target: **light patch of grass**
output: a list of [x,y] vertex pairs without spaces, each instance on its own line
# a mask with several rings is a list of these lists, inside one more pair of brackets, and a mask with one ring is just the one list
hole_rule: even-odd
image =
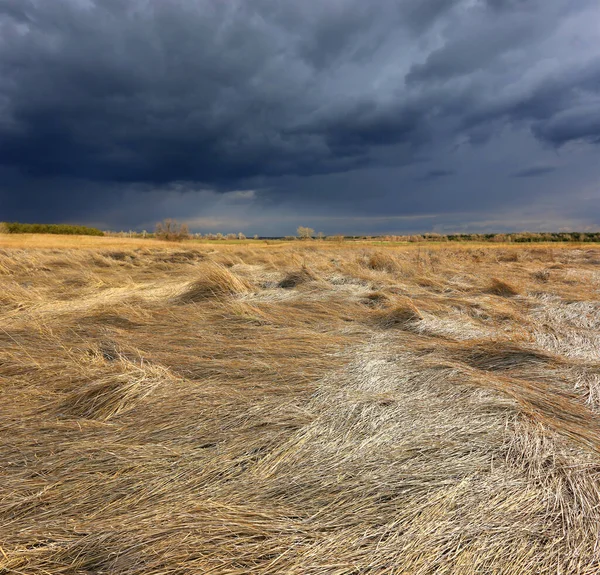
[[152,393],[157,386],[161,385],[172,386],[176,385],[176,379],[163,367],[150,365],[138,366],[121,357],[105,354],[106,358],[112,361],[118,360],[120,364],[115,372],[86,383],[79,384],[61,400],[56,409],[61,417],[79,417],[106,421],[117,415],[121,414],[137,407],[143,399]]

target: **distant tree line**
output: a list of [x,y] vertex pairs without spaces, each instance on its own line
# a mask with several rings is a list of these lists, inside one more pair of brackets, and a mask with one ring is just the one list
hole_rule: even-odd
[[519,232],[521,233],[475,234],[453,234],[443,235],[435,233],[416,235],[382,236],[378,238],[387,241],[412,242],[496,242],[502,243],[506,242],[511,243],[564,242],[600,242],[600,232],[541,232],[537,233],[529,232]]
[[297,240],[323,239],[331,241],[343,241],[364,240],[394,242],[484,242],[512,243],[561,242],[600,242],[600,232],[536,232],[470,234],[450,234],[444,235],[437,233],[430,233],[407,235],[357,236],[344,236],[340,235],[326,236],[320,232],[315,236],[314,229],[300,226],[297,230],[297,236],[285,236],[284,240]]
[[[408,243],[419,242],[494,242],[505,243],[570,242],[600,242],[600,232],[535,232],[472,234],[448,234],[430,233],[407,235],[351,236],[336,235],[326,236],[321,232],[315,233],[314,229],[300,225],[296,236],[272,237],[253,236],[254,240],[262,239],[294,241],[298,240],[353,241],[363,240]],[[167,219],[157,224],[154,232],[138,231],[104,232],[98,229],[86,226],[63,224],[33,224],[14,222],[0,222],[0,233],[8,233],[12,234],[27,233],[106,236],[144,238],[154,238],[171,241],[181,241],[189,239],[220,240],[246,240],[244,233],[191,233],[185,223],[179,224],[176,220]]]
[[[454,234],[444,235],[433,233],[407,235],[355,236],[331,235],[327,236],[321,232],[316,233],[310,228],[300,227],[296,235],[282,236],[251,236],[254,240],[305,241],[316,241],[320,240],[332,242],[353,241],[376,241],[406,243],[425,242],[471,242],[524,243],[551,242],[600,242],[600,232],[563,232],[533,233],[529,232],[489,234]],[[187,239],[220,240],[244,240],[248,238],[242,233],[190,233],[184,225],[180,226],[177,224],[165,227],[161,223],[155,232],[137,231],[104,232],[108,235],[118,237],[145,238],[155,238],[174,241],[181,241]]]
[[19,234],[46,234],[77,235],[103,236],[104,232],[98,229],[86,226],[63,224],[34,224],[14,222],[0,222],[0,233]]

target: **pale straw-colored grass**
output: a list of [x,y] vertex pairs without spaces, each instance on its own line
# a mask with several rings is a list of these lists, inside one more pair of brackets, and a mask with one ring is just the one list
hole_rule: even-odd
[[0,573],[61,575],[120,574],[464,575],[593,574],[600,572],[597,527],[600,523],[600,290],[596,248],[477,246],[390,247],[320,242],[234,245],[178,244],[108,238],[68,239],[4,238],[0,255]]

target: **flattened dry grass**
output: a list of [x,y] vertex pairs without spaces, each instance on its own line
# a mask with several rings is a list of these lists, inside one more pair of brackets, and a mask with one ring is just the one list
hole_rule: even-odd
[[311,270],[303,265],[300,269],[288,271],[278,284],[278,287],[286,289],[291,289],[303,284],[319,280],[319,277]]
[[595,248],[440,247],[423,249],[314,244],[260,246],[166,245],[155,242],[109,244],[100,237],[95,243],[39,249],[16,246],[0,250],[0,573],[82,575],[94,573],[145,574],[456,575],[541,573],[590,575],[600,572],[597,527],[600,522],[600,259]]
[[[120,369],[81,384],[66,394],[61,399],[56,408],[61,417],[72,417],[107,421],[113,417],[134,408],[159,385],[176,385],[177,380],[169,374],[167,369],[150,365],[140,366],[131,363],[119,357]],[[104,357],[110,361],[115,361],[116,357],[104,351]]]
[[519,291],[517,287],[508,282],[501,280],[497,278],[492,278],[489,288],[489,292],[495,295],[506,297],[510,297],[518,295]]
[[405,298],[391,305],[389,309],[384,310],[377,315],[378,322],[381,327],[388,328],[398,327],[400,328],[409,329],[424,318],[411,299]]

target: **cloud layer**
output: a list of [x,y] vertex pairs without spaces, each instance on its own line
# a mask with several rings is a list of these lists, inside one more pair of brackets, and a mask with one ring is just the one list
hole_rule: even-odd
[[[346,0],[287,2],[272,0],[129,0],[0,0],[0,207],[10,219],[76,218],[118,225],[140,226],[149,215],[133,208],[149,197],[169,212],[169,200],[183,195],[196,218],[205,217],[206,203],[198,207],[199,189],[216,196],[231,190],[256,190],[249,202],[257,209],[282,215],[325,217],[337,212],[350,218],[362,213],[408,216],[430,213],[447,214],[504,207],[511,193],[493,187],[483,200],[474,199],[486,179],[503,172],[507,186],[523,181],[517,197],[530,204],[540,196],[538,181],[564,171],[566,180],[546,188],[546,194],[587,193],[598,172],[591,161],[600,140],[600,42],[597,33],[600,9],[596,1],[538,0]],[[117,204],[126,215],[114,216]]]

